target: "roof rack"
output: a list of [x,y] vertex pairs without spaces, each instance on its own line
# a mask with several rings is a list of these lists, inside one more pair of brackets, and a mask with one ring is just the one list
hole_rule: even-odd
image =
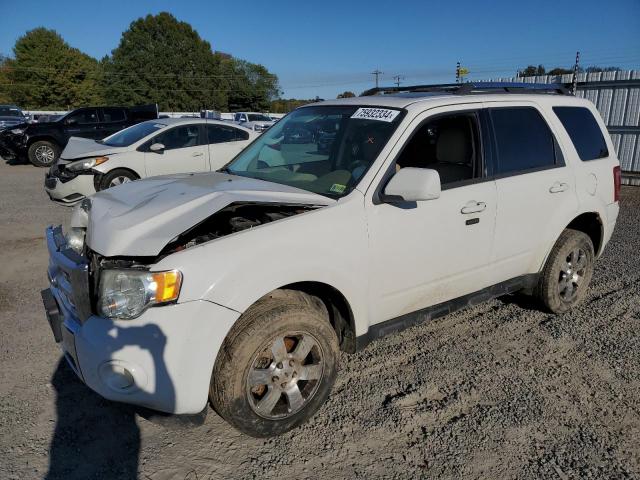
[[558,83],[552,84],[509,82],[470,82],[463,83],[423,85],[388,87],[379,87],[370,89],[362,93],[361,96],[385,95],[386,94],[419,92],[428,93],[444,93],[460,95],[479,94],[491,94],[510,93],[529,94],[533,93],[538,94],[550,94],[567,95],[571,94],[563,84]]

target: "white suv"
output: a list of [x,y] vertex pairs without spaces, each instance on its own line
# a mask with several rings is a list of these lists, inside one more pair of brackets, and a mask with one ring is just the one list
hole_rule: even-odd
[[[326,399],[337,375],[338,350],[354,352],[383,335],[500,295],[521,290],[537,296],[546,309],[560,314],[584,299],[598,257],[611,237],[618,213],[619,165],[612,143],[594,106],[587,101],[532,85],[467,85],[443,88],[417,88],[315,104],[295,110],[251,144],[220,172],[156,177],[111,188],[83,201],[74,211],[70,230],[64,236],[60,227],[47,229],[50,287],[42,295],[54,334],[72,368],[87,385],[106,398],[179,414],[202,412],[209,400],[216,411],[236,428],[256,437],[283,433],[311,417]],[[310,132],[294,137],[284,134],[294,128]]]

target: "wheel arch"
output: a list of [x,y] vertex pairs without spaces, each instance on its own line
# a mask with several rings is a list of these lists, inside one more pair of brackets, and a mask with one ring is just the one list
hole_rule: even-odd
[[292,290],[302,292],[320,299],[324,304],[329,314],[330,322],[338,337],[340,349],[348,353],[354,353],[356,348],[355,338],[356,338],[355,318],[350,304],[344,294],[334,287],[326,283],[315,281],[303,281],[284,285],[264,295],[267,296],[278,290]]
[[138,179],[142,179],[141,175],[132,168],[124,167],[116,167],[112,169],[105,172],[101,172],[97,170],[93,170],[95,174],[94,177],[94,186],[96,191],[100,191],[100,186],[104,177],[114,172],[119,171],[125,171],[134,175]]
[[593,244],[595,256],[598,257],[603,247],[604,229],[603,223],[600,215],[596,212],[584,212],[572,220],[564,229],[571,229],[580,231],[589,236]]
[[33,143],[41,141],[46,141],[50,142],[54,144],[62,151],[63,147],[59,141],[54,137],[50,135],[38,135],[34,136],[30,136],[27,141],[27,150]]

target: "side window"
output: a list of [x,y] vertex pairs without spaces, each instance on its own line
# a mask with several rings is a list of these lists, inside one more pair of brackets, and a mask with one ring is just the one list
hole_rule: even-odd
[[156,143],[160,143],[164,145],[166,150],[170,150],[197,146],[203,144],[200,141],[199,125],[187,125],[176,127],[159,134],[151,140],[150,145]]
[[238,113],[237,112],[234,116],[234,121],[239,122],[241,119],[241,115]]
[[69,123],[82,124],[87,124],[98,123],[98,114],[96,109],[84,109],[80,111],[71,115],[68,120]]
[[231,142],[241,140],[246,140],[249,138],[249,134],[236,128],[220,125],[207,125],[208,144],[213,144]]
[[498,175],[554,166],[556,162],[555,147],[555,140],[546,122],[537,110],[531,107],[510,107],[490,109],[497,150],[497,162],[494,173]]
[[553,107],[553,110],[560,120],[568,134],[581,160],[586,161],[608,157],[609,155],[603,134],[596,120],[591,112],[587,108],[581,107]]
[[443,186],[447,185],[452,186],[457,183],[482,176],[482,158],[477,117],[474,112],[440,116],[420,126],[409,141],[396,161],[396,170],[407,167],[430,168],[438,171]]
[[103,112],[104,122],[107,123],[122,122],[126,120],[126,115],[124,109],[114,108],[103,108]]

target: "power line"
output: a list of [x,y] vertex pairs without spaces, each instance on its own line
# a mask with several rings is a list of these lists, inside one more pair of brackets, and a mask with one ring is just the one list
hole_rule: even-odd
[[376,68],[377,69],[370,73],[375,76],[375,84],[376,88],[379,88],[379,74],[380,76],[383,72]]

